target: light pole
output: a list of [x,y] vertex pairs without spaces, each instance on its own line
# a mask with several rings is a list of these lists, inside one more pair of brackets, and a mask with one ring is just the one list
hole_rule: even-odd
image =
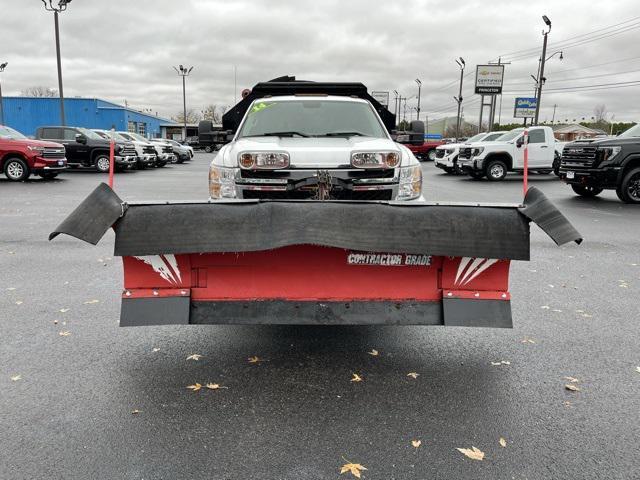
[[60,115],[61,125],[65,126],[64,96],[63,89],[60,46],[59,33],[59,24],[58,13],[66,10],[68,5],[72,0],[59,0],[57,6],[54,7],[53,0],[41,0],[46,10],[54,12],[55,37],[57,62],[58,84],[60,103]]
[[397,126],[399,122],[398,121],[399,112],[398,105],[398,100],[400,95],[397,90],[393,90],[393,91],[395,98],[395,103],[394,114],[396,117],[396,126]]
[[[4,125],[4,110],[2,98],[1,79],[0,81],[0,125]],[[5,69],[8,64],[8,62],[3,62],[5,63],[0,64],[0,73],[4,72]]]
[[176,72],[182,77],[183,97],[183,123],[184,127],[183,134],[183,141],[186,140],[187,128],[187,122],[186,99],[186,83],[185,79],[190,74],[194,67],[192,66],[188,68],[183,66],[184,65],[179,65],[179,67],[173,67]]
[[464,59],[460,57],[454,61],[460,66],[460,72],[459,93],[458,97],[454,97],[458,104],[457,111],[456,134],[456,143],[460,135],[460,127],[461,109],[461,105],[463,100],[462,93],[463,80],[464,70],[466,65]]
[[416,111],[417,113],[417,120],[419,120],[420,114],[421,93],[421,89],[422,83],[419,79],[415,79],[415,81],[418,85],[418,98]]
[[535,113],[534,124],[537,125],[538,123],[541,104],[542,86],[544,82],[544,70],[546,58],[546,54],[547,42],[548,35],[551,29],[551,22],[549,18],[545,15],[543,15],[542,18],[548,29],[545,33],[543,30],[543,48],[542,52],[541,59],[540,69],[538,77],[536,110]]

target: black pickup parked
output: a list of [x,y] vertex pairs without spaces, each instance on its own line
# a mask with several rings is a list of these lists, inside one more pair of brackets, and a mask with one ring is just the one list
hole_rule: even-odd
[[636,125],[617,137],[597,140],[582,140],[565,145],[562,156],[560,170],[560,178],[571,186],[575,193],[582,196],[591,197],[598,195],[605,189],[615,189],[618,196],[624,203],[640,204],[640,125]]
[[[68,167],[94,167],[99,171],[105,173],[109,171],[109,141],[90,130],[78,127],[65,127],[55,126],[53,127],[39,127],[36,132],[36,139],[54,141],[65,145],[67,158]],[[114,157],[116,169],[121,170],[134,167],[138,158],[134,145],[128,142],[116,141],[114,149]]]

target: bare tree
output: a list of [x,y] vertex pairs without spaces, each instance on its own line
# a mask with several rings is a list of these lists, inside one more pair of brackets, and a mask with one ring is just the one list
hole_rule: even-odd
[[209,104],[211,105],[206,106],[202,113],[203,113],[203,119],[208,120],[215,124],[222,124],[222,118],[228,107],[221,105]]
[[605,123],[606,121],[606,117],[608,112],[605,104],[599,104],[594,107],[594,115],[595,123]]
[[[202,119],[202,115],[194,109],[188,109],[186,113],[186,123],[191,124],[197,123]],[[172,118],[175,121],[179,123],[184,123],[184,115],[182,110],[175,114]]]
[[21,96],[30,97],[58,97],[58,93],[57,89],[49,88],[51,87],[37,86],[34,86],[23,89],[21,92]]

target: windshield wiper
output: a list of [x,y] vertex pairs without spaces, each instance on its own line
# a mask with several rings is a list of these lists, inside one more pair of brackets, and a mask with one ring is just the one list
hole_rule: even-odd
[[246,135],[243,137],[250,137],[271,136],[276,136],[281,137],[288,136],[292,136],[309,137],[309,135],[295,131],[284,131],[282,132],[267,132],[262,134],[252,135]]
[[353,131],[340,131],[336,132],[330,132],[317,136],[321,137],[325,136],[326,137],[332,137],[345,136],[343,137],[360,136],[366,137],[370,135],[368,135],[361,132]]

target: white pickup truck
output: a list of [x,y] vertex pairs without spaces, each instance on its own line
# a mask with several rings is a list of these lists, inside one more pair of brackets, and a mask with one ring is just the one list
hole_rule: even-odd
[[328,200],[411,200],[422,199],[422,172],[418,161],[408,148],[393,141],[380,117],[370,102],[364,99],[347,96],[319,95],[288,95],[259,98],[249,105],[232,141],[222,147],[210,165],[209,183],[211,199],[305,199]]
[[497,141],[500,137],[506,133],[505,131],[501,131],[497,132],[488,132],[480,133],[470,138],[462,143],[454,143],[442,145],[436,148],[435,159],[435,166],[442,169],[448,174],[461,173],[457,163],[459,150],[462,147],[468,146],[473,143]]
[[[482,143],[476,143],[460,148],[458,156],[458,166],[466,173],[477,179],[484,177],[491,181],[499,181],[504,179],[508,172],[522,172],[524,168],[524,128],[516,128],[503,135],[498,141]],[[563,144],[556,141],[551,127],[543,126],[528,127],[528,170],[543,173],[553,172],[558,174]]]

